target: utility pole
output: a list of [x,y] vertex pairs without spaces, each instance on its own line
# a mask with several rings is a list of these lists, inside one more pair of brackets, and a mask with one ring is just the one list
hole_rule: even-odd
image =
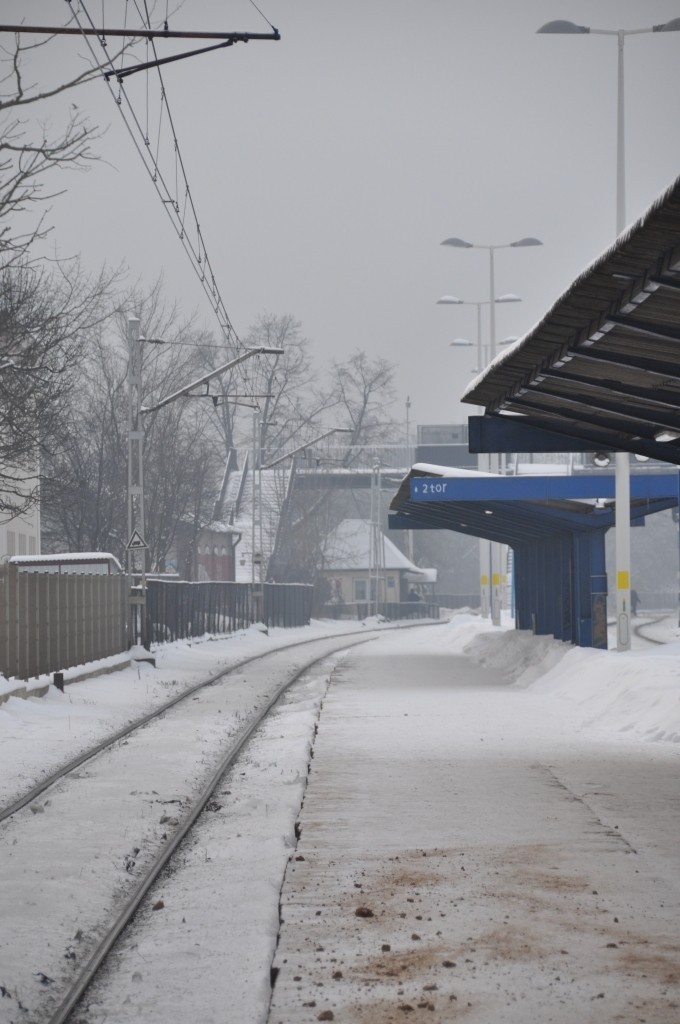
[[[128,472],[127,505],[128,521],[127,564],[129,602],[128,623],[128,634],[130,646],[147,648],[148,642],[146,624],[146,564],[148,547],[145,538],[143,465],[144,434],[141,415],[141,362],[140,319],[133,315],[128,317],[127,332],[129,360],[128,367]],[[137,660],[154,660],[150,657]]]
[[377,460],[372,467],[371,488],[371,514],[369,535],[368,614],[377,614],[379,609],[381,581],[384,568],[384,547],[381,526],[381,464]]
[[[261,453],[260,447],[261,437],[261,414],[259,410],[253,413],[252,462],[251,480],[252,484],[252,493],[251,556],[251,591],[253,603],[253,616],[255,621],[259,621],[263,616],[262,561],[262,540]],[[259,550],[256,550],[256,541],[258,537],[257,518],[259,513]],[[259,571],[256,574],[256,565]]]

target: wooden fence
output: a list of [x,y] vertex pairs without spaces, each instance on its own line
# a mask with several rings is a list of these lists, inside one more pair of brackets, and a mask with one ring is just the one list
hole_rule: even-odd
[[127,649],[126,622],[127,581],[125,575],[67,574],[20,571],[15,565],[7,564],[0,568],[0,673],[7,678],[13,677],[25,680],[121,653]]

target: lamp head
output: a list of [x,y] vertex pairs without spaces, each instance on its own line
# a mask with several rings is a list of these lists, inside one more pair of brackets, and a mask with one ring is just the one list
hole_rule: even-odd
[[473,243],[467,241],[457,237],[452,237],[447,239],[439,244],[453,247],[466,248],[474,247]]
[[581,26],[567,20],[553,20],[540,27],[537,31],[538,34],[581,34],[590,32],[590,28],[586,26]]
[[494,301],[497,303],[522,302],[521,297],[513,293],[508,293],[498,297]]
[[437,304],[463,304],[464,300],[452,295],[446,295],[437,300]]
[[528,236],[514,242],[510,243],[510,247],[521,247],[540,246],[543,244],[541,240],[531,236]]
[[680,31],[680,18],[675,18],[663,24],[655,25],[652,31],[659,32]]
[[467,339],[461,338],[457,338],[450,342],[450,346],[467,347],[472,347],[473,343]]

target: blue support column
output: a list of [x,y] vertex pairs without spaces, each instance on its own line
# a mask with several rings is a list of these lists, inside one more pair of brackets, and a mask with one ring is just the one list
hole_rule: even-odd
[[607,634],[606,611],[607,587],[605,556],[605,530],[592,530],[587,532],[574,534],[572,543],[575,584],[575,618],[578,628],[576,640],[579,646],[594,647],[600,649],[607,649]]
[[605,530],[591,531],[589,536],[590,546],[592,629],[591,646],[600,649],[607,649],[607,582],[605,548]]
[[574,574],[570,538],[566,536],[561,539],[561,573],[563,580],[564,601],[562,611],[563,633],[562,639],[566,642],[574,643],[576,638],[574,592]]

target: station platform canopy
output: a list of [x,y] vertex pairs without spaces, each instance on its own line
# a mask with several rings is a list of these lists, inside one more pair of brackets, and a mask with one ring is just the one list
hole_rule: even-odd
[[[390,504],[390,529],[446,529],[506,545],[513,548],[517,627],[583,646],[607,648],[607,583],[604,534],[614,523],[615,480],[613,474],[510,477],[418,463],[409,471]],[[631,476],[631,523],[643,526],[645,516],[678,505],[678,474],[672,473]]]
[[[508,545],[514,548],[560,535],[593,531],[604,532],[614,525],[615,505],[614,499],[615,485],[613,474],[511,477],[426,464],[415,464],[405,478],[391,502],[389,524],[391,529],[446,529]],[[631,477],[631,523],[643,523],[645,516],[676,506],[678,502],[678,474],[646,474]]]
[[[680,177],[636,223],[582,273],[529,333],[501,353],[467,388],[461,401],[483,407],[485,416],[470,419],[470,451],[523,451],[560,450],[554,434],[566,438],[561,450],[621,450],[680,465]],[[541,438],[553,439],[553,447],[543,445]],[[518,430],[524,439],[519,447]]]

